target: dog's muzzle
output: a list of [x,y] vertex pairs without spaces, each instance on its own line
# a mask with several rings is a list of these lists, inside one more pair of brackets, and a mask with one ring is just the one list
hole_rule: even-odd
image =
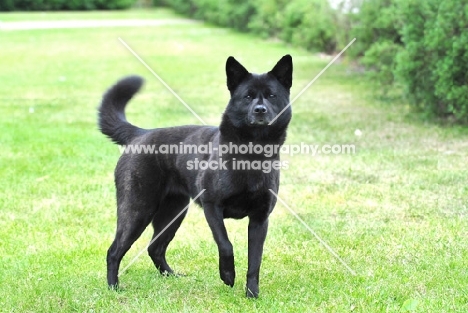
[[271,121],[270,112],[269,112],[267,107],[263,104],[256,104],[253,108],[253,109],[249,117],[249,124],[252,125],[266,125]]

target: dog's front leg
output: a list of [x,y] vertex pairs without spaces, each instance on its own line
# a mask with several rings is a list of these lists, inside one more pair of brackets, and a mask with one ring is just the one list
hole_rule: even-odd
[[263,247],[267,233],[268,227],[268,218],[261,220],[251,219],[249,220],[248,233],[248,268],[247,277],[246,292],[246,296],[250,298],[257,298],[259,294],[259,274],[263,251]]
[[223,209],[217,206],[204,204],[204,210],[205,216],[211,230],[219,251],[219,268],[220,276],[224,283],[232,287],[234,285],[235,277],[235,269],[234,262],[233,247],[228,237],[223,218]]

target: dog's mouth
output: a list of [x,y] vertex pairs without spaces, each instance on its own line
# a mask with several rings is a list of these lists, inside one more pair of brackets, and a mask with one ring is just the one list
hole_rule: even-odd
[[270,121],[271,120],[264,116],[265,117],[250,117],[248,120],[248,124],[252,126],[255,126],[268,125]]

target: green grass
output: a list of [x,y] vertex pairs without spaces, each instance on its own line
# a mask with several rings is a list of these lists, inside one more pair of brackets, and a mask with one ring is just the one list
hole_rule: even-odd
[[[334,64],[293,106],[293,117],[288,134],[288,143],[331,144],[356,144],[357,152],[353,155],[284,156],[291,166],[282,172],[281,198],[358,273],[354,277],[279,203],[272,214],[260,279],[261,296],[257,301],[244,298],[245,273],[247,265],[246,220],[226,222],[236,254],[237,280],[233,289],[223,285],[218,276],[216,247],[200,208],[193,206],[168,251],[169,263],[186,277],[165,278],[158,275],[146,253],[121,276],[122,291],[108,291],[105,279],[105,254],[115,232],[115,208],[113,170],[119,155],[118,148],[97,131],[96,108],[104,91],[119,78],[128,74],[138,74],[147,78],[145,87],[128,108],[128,119],[142,127],[162,127],[199,123],[117,40],[120,36],[208,123],[216,125],[228,100],[223,63],[230,54],[234,56],[253,72],[268,71],[283,54],[292,53],[295,68],[292,95],[296,95],[329,61],[273,41],[260,41],[254,37],[200,24],[157,27],[0,31],[1,52],[0,65],[0,176],[0,312],[207,312],[405,312],[468,312],[468,169],[468,130],[460,127],[451,128],[423,121],[403,103],[379,102],[371,95],[376,87],[344,64]],[[178,18],[165,10],[135,12],[71,13],[77,19],[124,18]],[[0,14],[1,21],[40,20],[46,16],[41,13]],[[148,229],[123,260],[124,267],[149,241],[152,232]],[[46,14],[47,19],[68,19],[69,13]],[[355,136],[355,129],[362,130],[362,137]]]

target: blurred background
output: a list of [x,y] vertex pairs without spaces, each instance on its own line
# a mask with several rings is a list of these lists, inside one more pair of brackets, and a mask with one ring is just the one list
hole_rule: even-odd
[[461,0],[269,0],[107,0],[0,0],[0,11],[87,10],[125,9],[131,7],[167,6],[183,15],[217,25],[255,34],[263,38],[277,39],[301,48],[330,55],[336,54],[354,38],[358,39],[347,52],[346,57],[355,63],[358,70],[367,71],[381,85],[380,92],[385,96],[404,96],[414,108],[430,117],[442,118],[450,123],[468,121],[468,18],[466,8],[468,1]]

